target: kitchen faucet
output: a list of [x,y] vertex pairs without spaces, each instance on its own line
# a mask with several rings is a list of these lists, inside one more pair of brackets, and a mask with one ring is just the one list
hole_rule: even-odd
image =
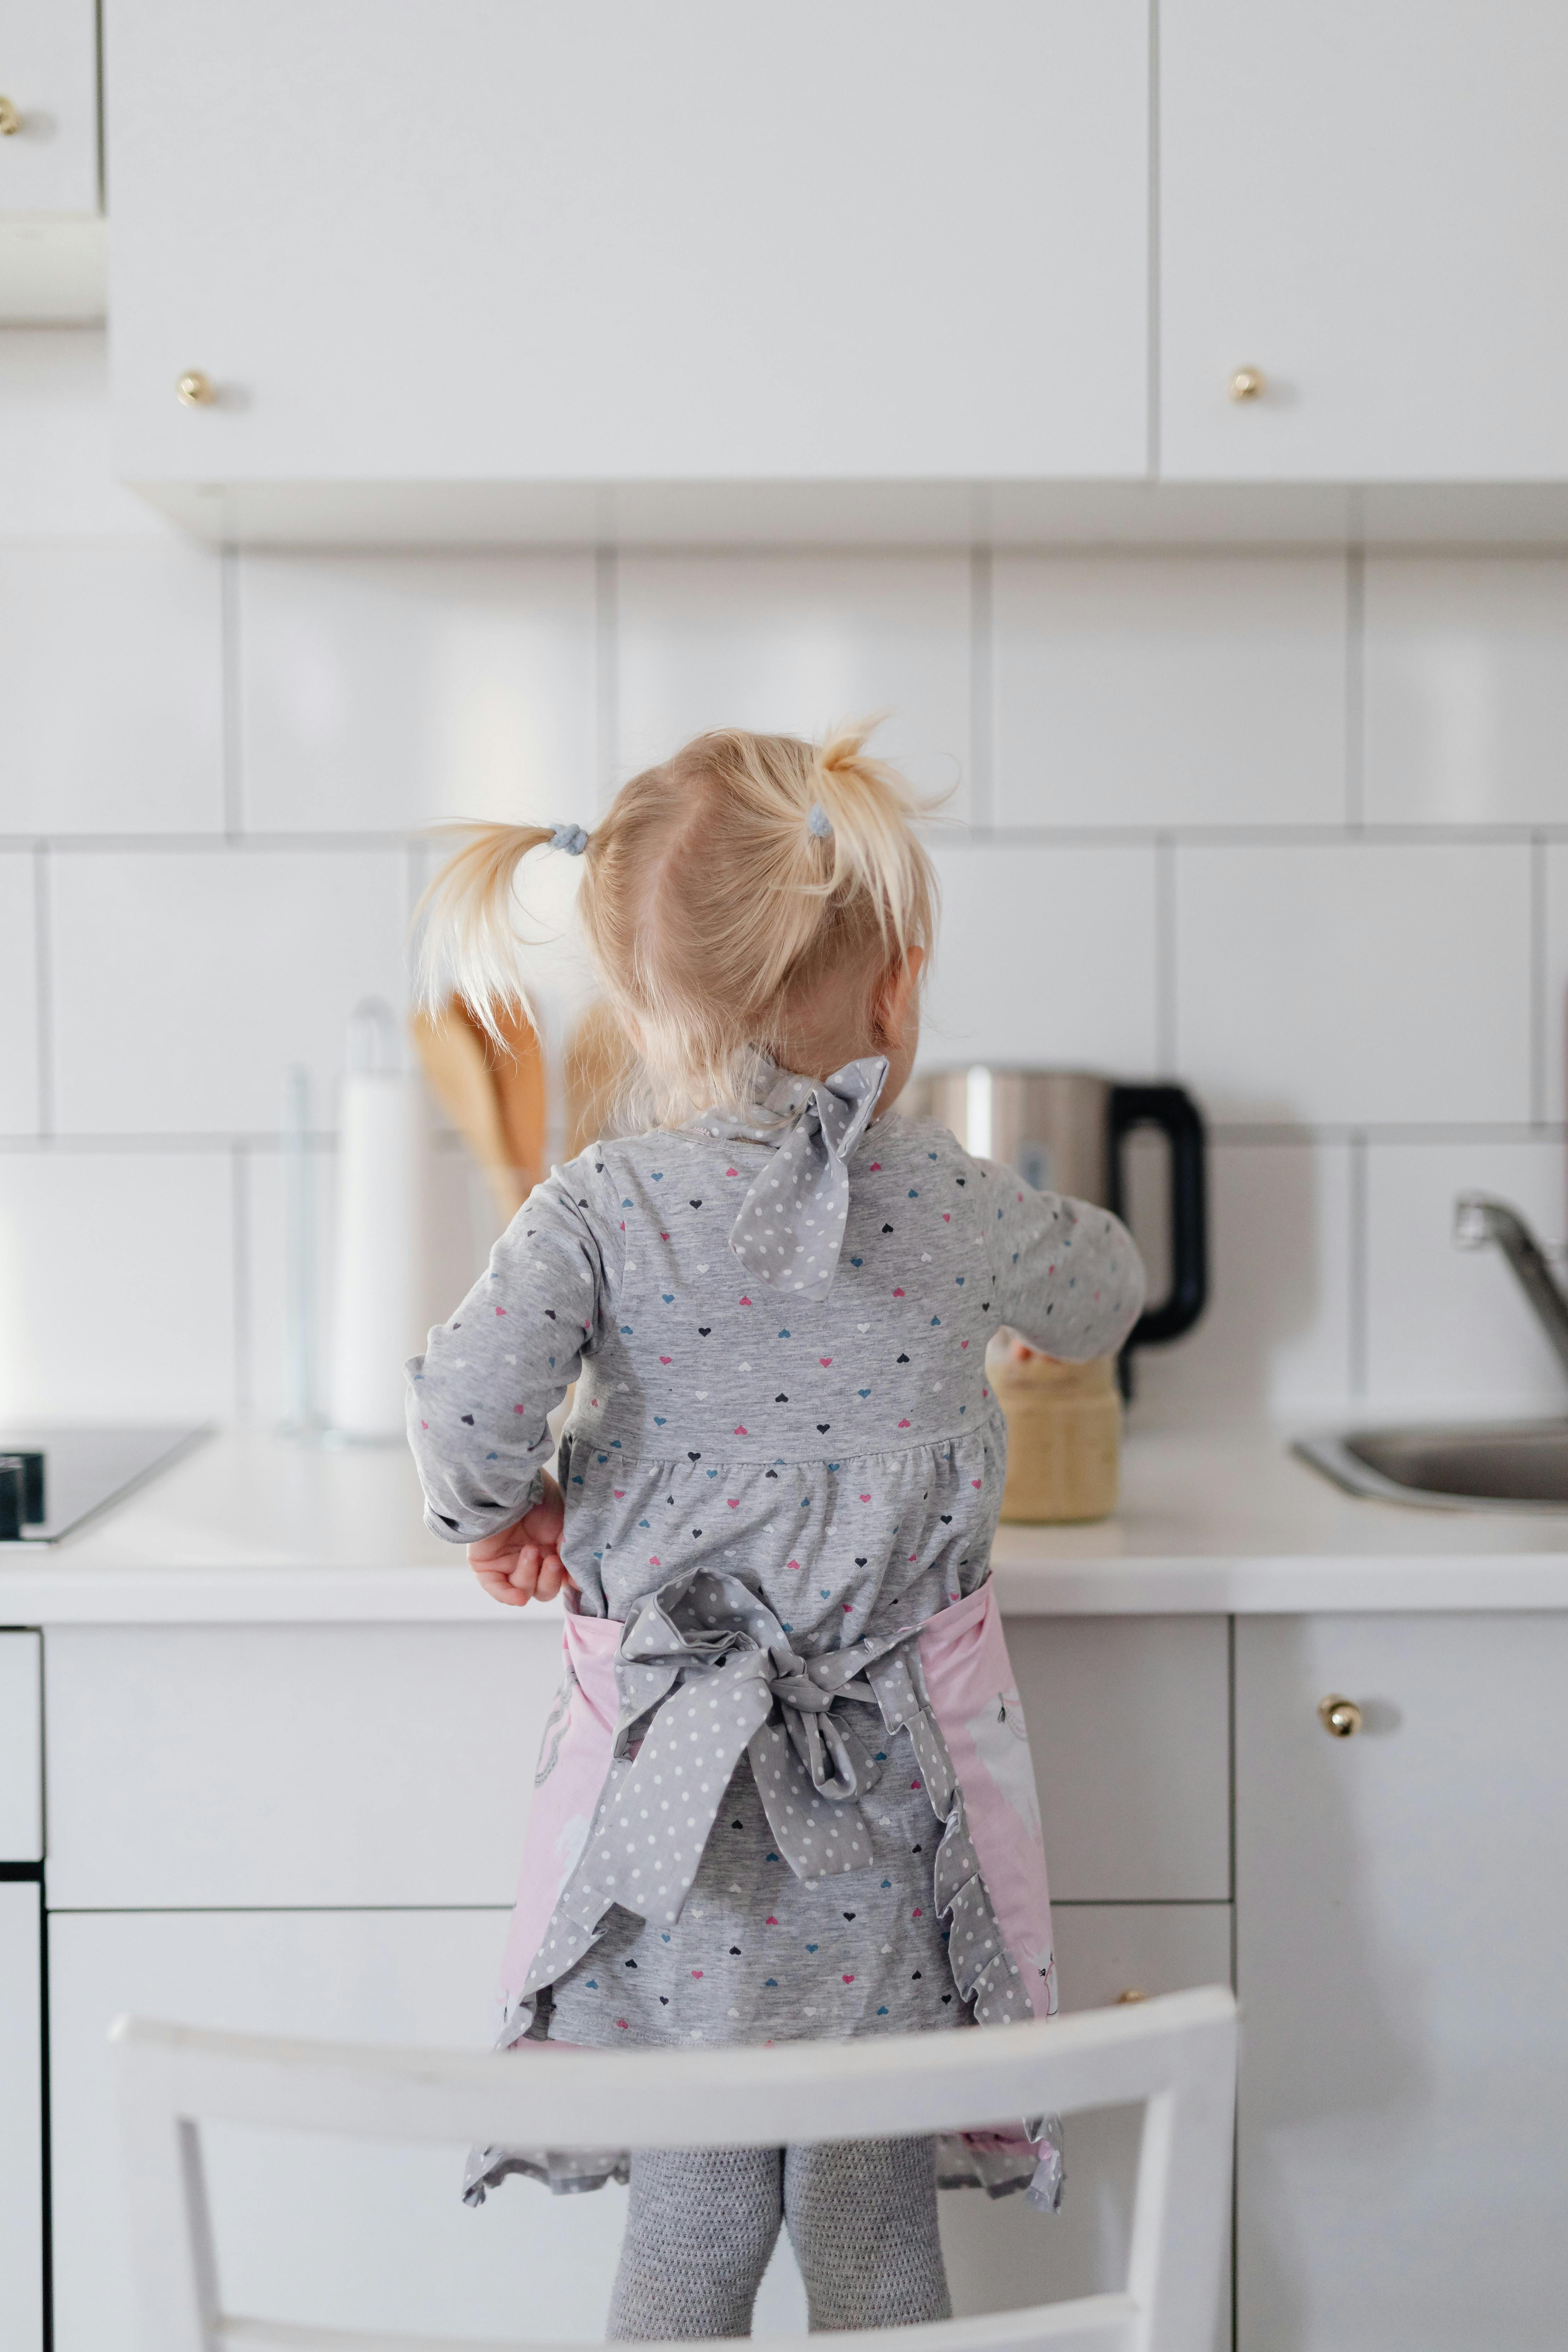
[[1539,1243],[1520,1213],[1507,1203],[1482,1193],[1461,1193],[1455,1202],[1453,1237],[1456,1246],[1474,1251],[1495,1242],[1503,1252],[1560,1362],[1568,1373],[1568,1301],[1552,1274]]

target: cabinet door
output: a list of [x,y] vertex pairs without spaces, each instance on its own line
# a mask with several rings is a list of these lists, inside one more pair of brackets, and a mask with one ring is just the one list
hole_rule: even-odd
[[40,1637],[36,1632],[18,1631],[0,1633],[0,1863],[34,1863],[42,1856],[42,1759]]
[[[735,8],[729,0],[472,1],[447,9],[363,0],[109,0],[106,58],[109,170],[113,206],[114,391],[121,470],[135,479],[559,479],[1141,475],[1146,466],[1147,0],[795,0],[790,8]],[[197,367],[220,388],[216,406],[182,409],[175,380]]]
[[0,1883],[0,2336],[9,2352],[43,2352],[43,2186],[40,1890],[35,1883]]
[[0,213],[92,214],[98,209],[98,48],[95,0],[0,0],[0,89],[16,110],[17,129],[0,142]]
[[[1562,2119],[1568,2107],[1568,1618],[1480,1615],[1239,1620],[1237,1644],[1237,1984],[1245,2021],[1239,2124],[1238,2345],[1247,2352],[1468,2352],[1482,2343],[1537,2352],[1563,2343],[1568,2167]],[[1365,1717],[1361,1735],[1339,1739],[1322,1730],[1317,1703],[1330,1693],[1355,1699]]]
[[[1045,2219],[1016,2196],[994,2203],[975,2193],[948,2195],[942,2200],[942,2236],[955,2309],[971,2315],[1116,2289],[1125,2284],[1131,2215],[1142,2119],[1139,2109],[1121,2107],[1066,2119],[1066,2186],[1060,2214]],[[1063,2011],[1110,2005],[1129,1990],[1149,1995],[1231,1980],[1231,1916],[1228,1905],[1056,1905],[1053,1913]],[[1222,2279],[1215,2349],[1231,2344],[1228,2275]]]
[[[1531,479],[1568,474],[1568,144],[1562,131],[1568,91],[1568,13],[1558,0],[1166,0],[1161,10],[1162,471],[1175,478]],[[1243,366],[1266,372],[1264,397],[1237,404],[1227,386]]]

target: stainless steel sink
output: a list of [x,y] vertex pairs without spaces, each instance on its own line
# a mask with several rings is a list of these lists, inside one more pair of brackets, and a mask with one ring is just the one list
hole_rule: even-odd
[[1329,1433],[1300,1439],[1291,1450],[1354,1495],[1409,1505],[1450,1510],[1568,1512],[1568,1419],[1485,1424],[1427,1424]]

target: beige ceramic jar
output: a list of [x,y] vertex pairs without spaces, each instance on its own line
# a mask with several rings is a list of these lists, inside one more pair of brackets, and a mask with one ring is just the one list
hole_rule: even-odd
[[1008,1427],[1008,1465],[1000,1517],[1004,1522],[1032,1524],[1083,1522],[1105,1518],[1114,1510],[1118,1499],[1121,1407],[1111,1358],[1083,1363],[1060,1362],[1030,1350],[1023,1342],[999,1335],[987,1352],[987,1371]]

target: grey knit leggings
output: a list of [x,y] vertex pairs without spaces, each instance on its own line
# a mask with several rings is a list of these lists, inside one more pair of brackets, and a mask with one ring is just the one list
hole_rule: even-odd
[[947,2318],[951,2306],[939,2237],[933,2144],[925,2138],[866,2140],[692,2153],[637,2150],[632,2154],[627,2225],[606,2330],[610,2340],[742,2336],[750,2332],[754,2299],[784,2221],[804,2279],[811,2329],[854,2329]]

